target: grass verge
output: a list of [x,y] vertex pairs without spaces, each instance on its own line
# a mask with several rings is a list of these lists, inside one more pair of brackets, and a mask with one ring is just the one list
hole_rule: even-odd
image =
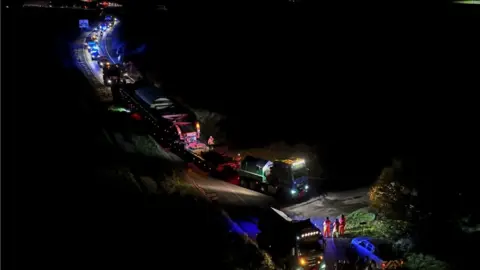
[[346,217],[347,221],[346,231],[352,236],[357,236],[361,235],[384,239],[395,240],[402,238],[408,231],[408,223],[400,220],[382,219],[378,219],[376,214],[368,208],[361,208],[351,213]]
[[190,212],[203,212],[209,217],[210,221],[204,220],[203,222],[210,223],[211,238],[223,239],[215,245],[218,250],[218,254],[222,261],[221,266],[224,269],[275,269],[270,257],[265,252],[261,251],[253,241],[245,235],[234,231],[232,222],[225,211],[208,201],[199,190],[186,182],[182,178],[183,172],[173,172],[171,177],[166,177],[160,186],[158,196],[165,196],[166,198],[179,199],[196,203],[187,207],[189,209],[184,209],[185,213]]
[[350,237],[365,236],[387,240],[391,242],[394,247],[400,252],[404,254],[405,262],[405,268],[413,270],[438,270],[442,270],[449,269],[449,265],[442,261],[435,259],[435,257],[418,253],[411,252],[412,244],[407,236],[408,234],[409,226],[407,222],[399,220],[383,219],[379,219],[377,215],[368,208],[362,208],[353,212],[346,216],[347,222],[346,231]]

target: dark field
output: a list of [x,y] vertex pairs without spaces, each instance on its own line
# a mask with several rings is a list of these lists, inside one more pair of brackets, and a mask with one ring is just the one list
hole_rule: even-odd
[[[464,101],[451,96],[461,89],[468,89],[468,81],[476,68],[469,65],[475,55],[474,19],[479,13],[477,8],[470,6],[453,6],[444,1],[428,2],[367,2],[315,3],[311,1],[295,6],[277,1],[270,5],[250,1],[224,2],[196,2],[176,1],[167,12],[158,12],[138,6],[125,15],[122,32],[123,38],[132,49],[146,43],[146,68],[155,71],[170,92],[183,98],[193,106],[222,112],[229,117],[224,127],[231,142],[236,146],[266,145],[272,141],[303,142],[318,148],[318,156],[322,157],[337,177],[344,179],[362,178],[367,182],[378,174],[378,169],[395,154],[409,154],[415,149],[437,147],[431,139],[443,136],[445,125],[458,129],[456,119],[465,119],[472,115],[473,104],[461,106],[453,105]],[[458,109],[446,110],[445,103],[450,104]]]

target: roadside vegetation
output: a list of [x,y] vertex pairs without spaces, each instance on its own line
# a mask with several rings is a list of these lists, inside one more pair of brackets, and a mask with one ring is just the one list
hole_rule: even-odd
[[[133,244],[135,251],[133,256],[146,266],[162,265],[164,260],[176,263],[183,268],[238,269],[272,269],[273,265],[268,255],[263,252],[247,237],[235,231],[232,227],[221,208],[211,202],[196,188],[187,181],[186,171],[177,164],[171,164],[166,160],[162,160],[155,143],[149,136],[133,135],[136,150],[135,158],[138,162],[128,162],[123,166],[112,164],[99,170],[98,178],[102,179],[102,183],[97,183],[111,199],[107,204],[124,206],[123,212],[129,220],[126,229],[124,224],[116,225],[125,229],[126,234],[130,234],[134,231],[135,239]],[[133,154],[117,152],[116,156]],[[131,245],[123,247],[131,251]],[[98,142],[106,143],[106,140]]]
[[426,184],[420,180],[415,180],[416,174],[402,160],[394,160],[391,166],[384,168],[378,179],[369,191],[370,201],[369,207],[360,209],[351,213],[347,217],[348,222],[346,230],[352,237],[361,235],[390,240],[394,248],[404,255],[407,269],[454,269],[466,267],[469,262],[468,257],[472,254],[469,246],[475,242],[475,230],[466,230],[466,222],[461,213],[453,211],[451,207],[445,207],[450,203],[460,206],[462,202],[458,199],[458,194],[453,187],[449,190],[442,189],[437,191],[442,194],[432,194],[428,189],[432,187],[431,182]]

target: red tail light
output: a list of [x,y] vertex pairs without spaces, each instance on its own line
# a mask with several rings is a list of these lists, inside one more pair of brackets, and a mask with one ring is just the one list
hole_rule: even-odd
[[135,120],[142,120],[142,116],[138,113],[133,113],[132,115],[131,113],[131,118]]
[[386,264],[384,263],[382,263],[381,267],[382,269],[386,269]]

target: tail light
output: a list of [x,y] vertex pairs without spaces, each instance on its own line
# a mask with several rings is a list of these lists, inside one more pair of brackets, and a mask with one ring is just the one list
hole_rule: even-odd
[[386,269],[386,263],[382,263],[381,265],[381,269]]

